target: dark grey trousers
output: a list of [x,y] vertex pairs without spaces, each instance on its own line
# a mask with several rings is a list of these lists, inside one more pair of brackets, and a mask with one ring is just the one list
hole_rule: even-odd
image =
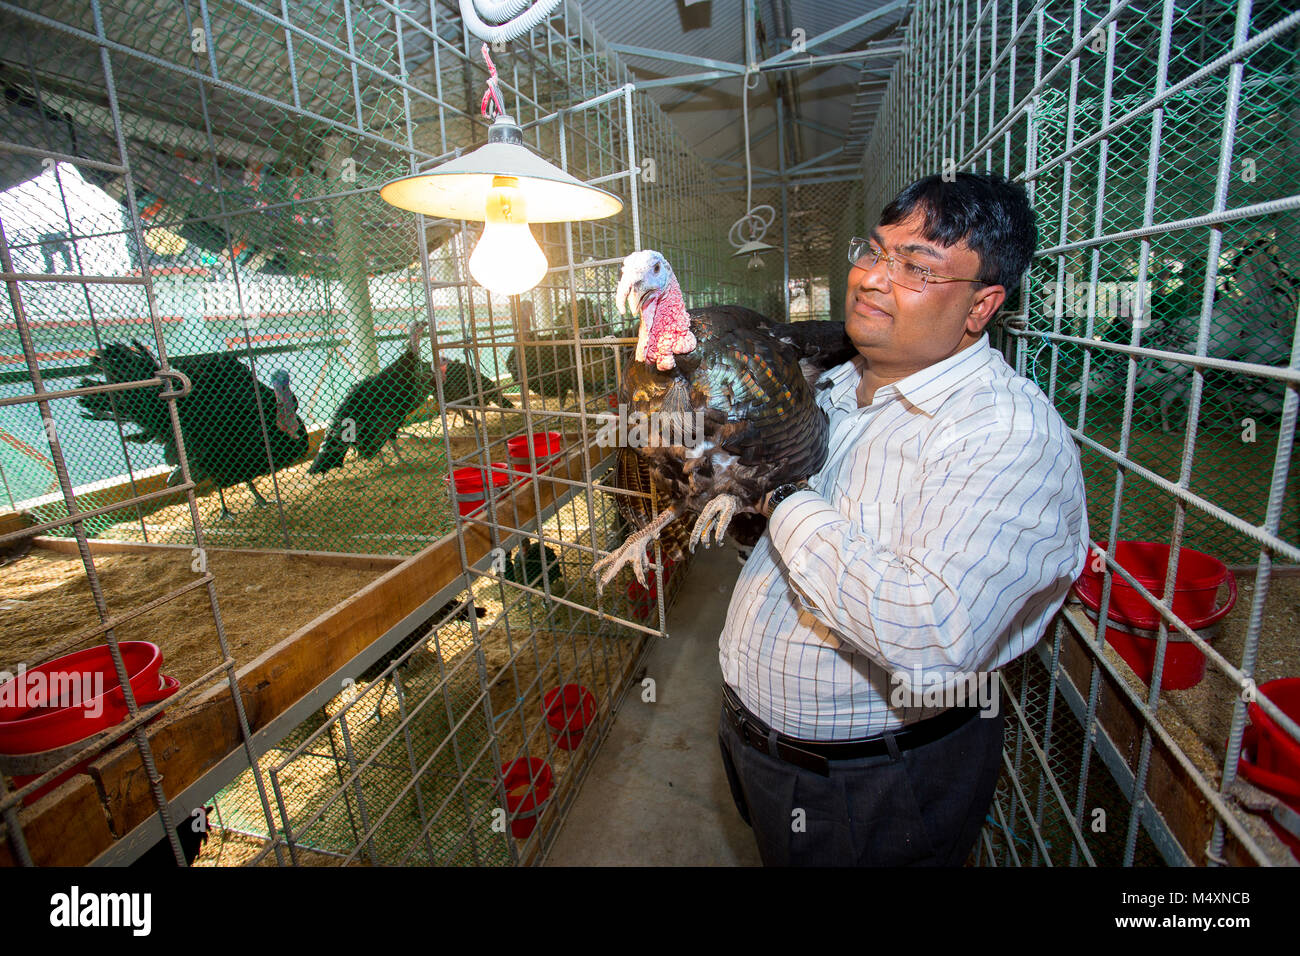
[[718,731],[723,762],[737,810],[754,832],[762,862],[768,866],[962,866],[974,846],[992,800],[1001,765],[1003,718],[975,717],[945,737],[898,754],[831,762],[829,778],[746,746],[729,721],[724,706]]

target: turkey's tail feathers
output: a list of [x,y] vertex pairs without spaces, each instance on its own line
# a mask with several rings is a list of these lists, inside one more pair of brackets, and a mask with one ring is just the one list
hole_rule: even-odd
[[[615,486],[630,491],[651,494],[652,474],[645,460],[630,449],[620,448],[616,459]],[[657,517],[650,498],[616,494],[615,501],[619,515],[625,526],[622,530],[622,538],[649,525]],[[675,561],[682,561],[687,553],[695,514],[686,514],[667,525],[658,537],[665,558]]]

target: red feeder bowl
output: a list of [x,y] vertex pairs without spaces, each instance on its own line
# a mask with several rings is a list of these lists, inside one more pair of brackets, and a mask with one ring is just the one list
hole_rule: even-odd
[[511,825],[512,836],[521,839],[527,838],[535,829],[537,813],[548,797],[553,785],[553,774],[548,764],[540,758],[522,758],[502,766],[503,782],[506,793],[507,809],[512,814],[517,814]]
[[[487,496],[487,470],[481,468],[465,467],[456,469],[444,479],[449,488],[454,482],[454,498],[461,516],[469,515],[483,507]],[[507,466],[503,463],[493,463],[491,467],[491,484],[494,489],[510,484],[510,477],[506,470]]]
[[[1246,707],[1249,720],[1243,739],[1238,771],[1248,781],[1278,797],[1295,811],[1300,812],[1300,741],[1296,741],[1254,701]],[[1293,719],[1300,720],[1300,678],[1285,678],[1264,683],[1258,687],[1259,693],[1269,698],[1276,706]],[[1296,856],[1300,858],[1300,838],[1282,828],[1270,819],[1270,825]]]
[[533,455],[537,462],[536,473],[543,473],[547,471],[562,448],[561,434],[557,432],[541,432],[529,436],[519,435],[507,440],[508,455],[512,467],[519,471],[533,472],[530,460],[530,440]]
[[[38,754],[71,746],[124,721],[129,713],[107,644],[63,656],[17,675],[0,690],[0,753],[13,756]],[[164,699],[179,689],[179,680],[160,674],[163,657],[159,648],[150,642],[124,641],[119,644],[134,697],[141,708]],[[27,805],[88,766],[89,760],[71,768],[27,797],[23,802]],[[40,774],[14,775],[15,786],[22,787]]]
[[[634,580],[629,583],[626,592],[628,598],[632,605],[633,614],[640,620],[644,620],[649,617],[657,596],[657,580],[652,571],[648,575],[648,584],[644,586]],[[666,585],[671,581],[675,562],[669,559],[664,562],[663,577]]]
[[595,715],[597,708],[596,700],[588,689],[580,685],[571,683],[546,692],[542,705],[542,711],[560,749],[573,750],[579,745],[589,724]]
[[[1237,598],[1236,580],[1223,563],[1208,555],[1185,548],[1180,550],[1172,610],[1206,641],[1217,635],[1217,624],[1234,608]],[[1108,616],[1107,640],[1136,673],[1149,684],[1153,675],[1157,632],[1162,618],[1130,584],[1115,574],[1112,579]],[[1163,599],[1170,548],[1159,543],[1118,541],[1111,557],[1158,599]],[[1161,684],[1164,689],[1185,689],[1196,685],[1204,676],[1205,660],[1201,650],[1176,632],[1169,632]],[[1098,620],[1103,574],[1093,570],[1094,557],[1090,554],[1084,571],[1072,587],[1091,619]],[[1229,594],[1223,605],[1215,607],[1218,589],[1226,583]]]

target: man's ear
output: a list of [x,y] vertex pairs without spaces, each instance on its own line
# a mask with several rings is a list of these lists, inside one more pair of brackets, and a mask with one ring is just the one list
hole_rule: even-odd
[[989,285],[983,287],[976,293],[966,320],[966,329],[973,335],[980,335],[1005,301],[1007,296],[1006,289],[1001,285]]

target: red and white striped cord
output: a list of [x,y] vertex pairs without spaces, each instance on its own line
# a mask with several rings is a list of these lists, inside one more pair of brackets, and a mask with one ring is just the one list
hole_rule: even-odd
[[[484,94],[481,105],[481,115],[493,118],[505,113],[504,104],[499,91],[499,82],[496,68],[491,58],[488,43],[482,43],[482,55],[489,71],[489,77],[487,81],[487,88]],[[494,111],[489,113],[489,104],[493,106]]]

